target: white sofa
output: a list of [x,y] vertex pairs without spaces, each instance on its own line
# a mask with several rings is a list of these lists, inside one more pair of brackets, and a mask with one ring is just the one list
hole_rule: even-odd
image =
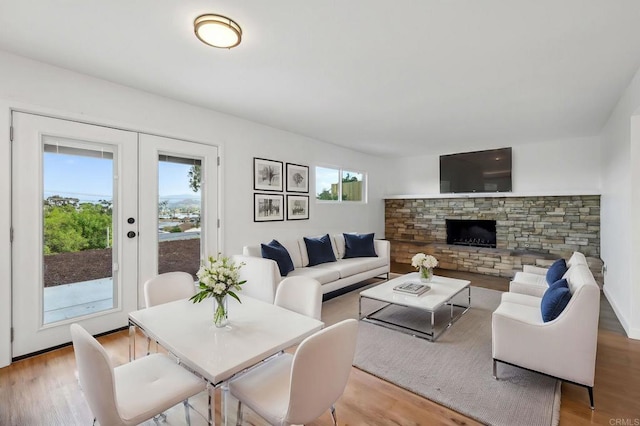
[[492,316],[492,337],[493,375],[497,378],[497,362],[518,366],[585,387],[589,390],[590,404],[593,410],[593,394],[600,300],[600,290],[581,253],[574,254],[568,263],[569,268],[563,278],[567,279],[571,297],[567,305],[557,318],[548,322],[543,321],[541,310],[542,296],[547,287],[542,268],[530,269],[517,274],[511,283],[509,292],[503,293],[501,303]]
[[[386,274],[387,278],[390,271],[390,242],[383,240],[374,240],[374,246],[377,257],[361,257],[344,259],[345,249],[345,242],[343,234],[335,234],[330,236],[332,247],[337,261],[325,263],[310,267],[306,246],[303,238],[278,240],[289,252],[295,269],[289,273],[286,277],[303,276],[313,278],[320,282],[323,295],[328,293],[371,278]],[[236,263],[241,262],[245,264],[240,271],[241,279],[246,280],[242,292],[273,304],[277,286],[284,277],[280,276],[278,265],[274,260],[262,258],[260,243],[243,247],[243,255],[232,256]]]

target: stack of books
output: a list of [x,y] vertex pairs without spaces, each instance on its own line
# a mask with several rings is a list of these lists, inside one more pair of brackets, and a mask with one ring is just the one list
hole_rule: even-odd
[[418,296],[424,293],[430,289],[430,286],[416,282],[406,282],[395,286],[393,290],[400,293],[409,295]]

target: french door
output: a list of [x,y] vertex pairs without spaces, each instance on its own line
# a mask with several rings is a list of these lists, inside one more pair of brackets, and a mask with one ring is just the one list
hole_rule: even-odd
[[[140,221],[140,254],[139,275],[141,284],[158,273],[182,271],[191,273],[194,277],[203,259],[209,255],[216,255],[218,248],[217,164],[217,148],[207,145],[145,134],[140,134],[140,216],[145,219]],[[139,305],[143,303],[142,286],[139,286]]]
[[[152,275],[169,270],[192,270],[204,253],[217,251],[217,162],[217,148],[209,146],[145,135],[134,132],[17,112],[12,117],[14,136],[12,147],[12,322],[13,332],[12,357],[18,357],[69,342],[69,323],[78,322],[93,334],[109,331],[126,325],[129,312],[142,306],[142,283]],[[198,190],[188,193],[181,190],[192,186]]]

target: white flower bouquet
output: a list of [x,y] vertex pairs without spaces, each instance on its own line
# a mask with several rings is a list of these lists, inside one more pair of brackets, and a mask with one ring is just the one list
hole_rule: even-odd
[[240,281],[239,276],[239,270],[245,263],[236,264],[227,257],[223,257],[219,254],[217,258],[210,256],[208,258],[208,264],[203,264],[196,274],[199,280],[199,292],[190,298],[193,303],[197,303],[209,297],[213,297],[216,302],[214,310],[214,324],[219,325],[226,322],[227,315],[226,300],[227,295],[232,297],[241,303],[240,299],[236,293],[246,281]]
[[434,256],[430,255],[426,255],[423,253],[418,253],[412,257],[412,266],[419,270],[421,282],[430,282],[433,277],[433,269],[438,265],[438,261]]
[[418,253],[413,256],[411,262],[412,266],[417,269],[424,268],[434,269],[438,264],[438,260],[434,256],[430,255],[426,255],[423,253]]

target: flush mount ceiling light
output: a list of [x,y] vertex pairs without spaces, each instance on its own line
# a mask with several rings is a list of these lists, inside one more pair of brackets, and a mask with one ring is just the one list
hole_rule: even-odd
[[221,15],[211,14],[205,14],[196,18],[194,22],[194,28],[196,36],[204,43],[213,47],[230,49],[240,44],[242,36],[242,31],[239,25],[231,19]]

